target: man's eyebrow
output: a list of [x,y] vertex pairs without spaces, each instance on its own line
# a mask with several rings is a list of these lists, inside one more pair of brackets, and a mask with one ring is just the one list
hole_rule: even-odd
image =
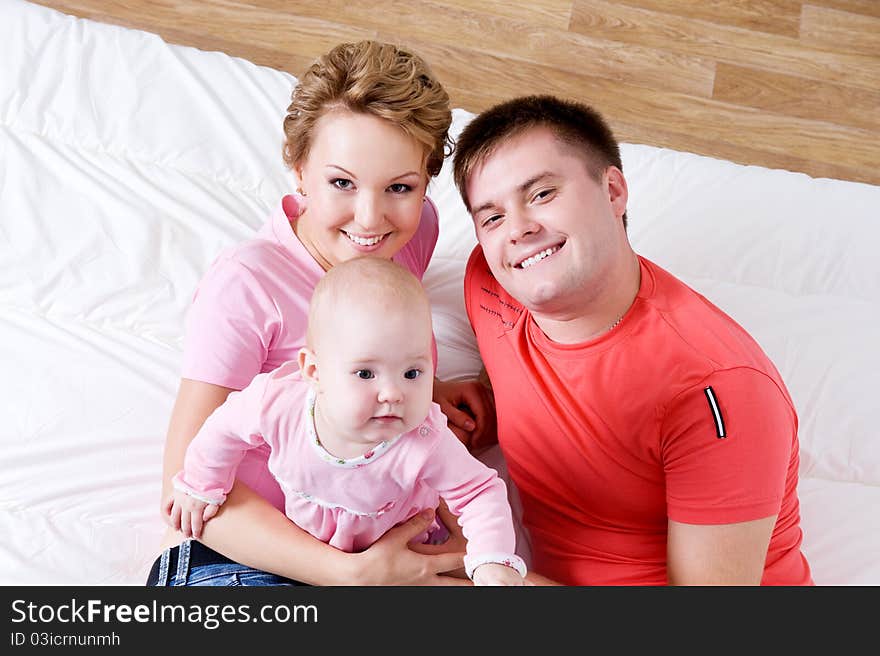
[[[531,177],[516,187],[517,191],[522,194],[535,184],[547,178],[554,177],[554,173],[550,171],[543,171]],[[490,200],[471,210],[471,214],[475,215],[483,211],[492,208],[498,204],[494,201]]]

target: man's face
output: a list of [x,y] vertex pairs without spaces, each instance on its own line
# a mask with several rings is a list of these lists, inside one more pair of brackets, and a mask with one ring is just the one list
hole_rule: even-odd
[[598,182],[591,176],[584,156],[556,137],[548,128],[536,127],[505,142],[470,174],[467,181],[467,191],[477,236],[491,271],[500,284],[536,316],[564,320],[590,311],[590,303],[601,296],[610,272],[629,247],[621,219],[626,209],[626,183],[617,167],[608,167]]

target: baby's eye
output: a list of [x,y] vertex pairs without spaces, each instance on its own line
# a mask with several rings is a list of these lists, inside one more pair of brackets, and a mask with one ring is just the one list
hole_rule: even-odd
[[388,189],[394,193],[399,194],[407,193],[412,190],[412,186],[402,183],[396,183],[389,186]]
[[330,181],[331,184],[337,188],[343,190],[348,190],[352,188],[353,184],[351,180],[342,178],[337,178]]
[[421,370],[417,369],[411,369],[404,372],[404,377],[409,380],[413,380],[417,378],[422,374]]
[[354,372],[360,379],[367,380],[374,378],[374,375],[372,371],[368,369],[361,369]]

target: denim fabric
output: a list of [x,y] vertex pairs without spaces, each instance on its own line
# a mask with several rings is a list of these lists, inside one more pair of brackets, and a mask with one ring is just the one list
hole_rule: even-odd
[[157,580],[148,584],[158,586],[221,586],[226,587],[249,586],[284,586],[303,585],[295,581],[233,562],[224,562],[192,566],[190,561],[191,541],[185,541],[179,545],[179,551],[176,565],[173,572],[170,567],[172,548],[167,549],[160,555]]
[[215,564],[201,566],[191,569],[187,578],[180,579],[176,574],[172,579],[169,585],[204,586],[222,586],[226,587],[245,586],[292,586],[293,582],[273,574],[238,564]]

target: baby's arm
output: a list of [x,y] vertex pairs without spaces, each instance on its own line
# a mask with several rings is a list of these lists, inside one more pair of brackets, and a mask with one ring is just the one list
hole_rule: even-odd
[[[515,531],[506,486],[495,470],[488,467],[470,454],[464,446],[445,425],[442,414],[433,405],[428,424],[441,432],[432,453],[428,457],[422,473],[426,483],[438,491],[453,514],[458,516],[467,544],[465,567],[467,574],[477,584],[521,584],[526,572],[525,562],[515,554]],[[477,579],[476,570],[488,564],[498,565],[487,570]]]
[[206,420],[186,449],[183,467],[172,479],[174,490],[166,499],[163,509],[170,524],[188,537],[200,538],[204,523],[216,515],[233,485],[238,465],[246,451],[264,443],[260,429],[261,405],[266,386],[267,375],[258,375],[251,384],[239,392],[232,392],[227,398]]

